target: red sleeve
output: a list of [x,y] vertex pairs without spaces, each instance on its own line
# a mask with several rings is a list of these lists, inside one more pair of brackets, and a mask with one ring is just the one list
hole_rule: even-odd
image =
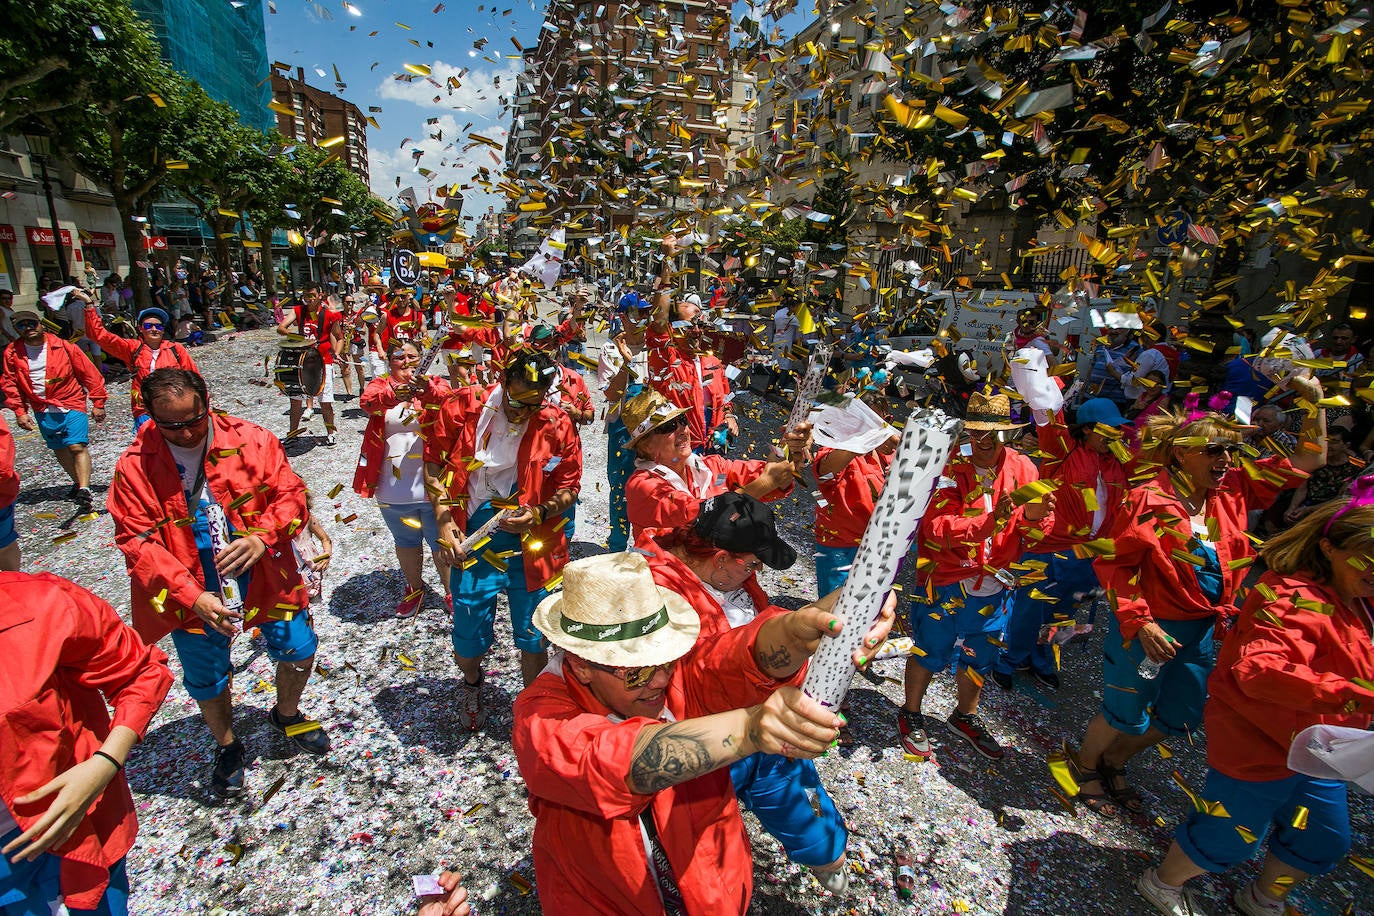
[[981,502],[977,515],[964,516],[965,502],[957,486],[937,489],[921,526],[922,532],[922,542],[942,550],[960,547],[983,540],[993,535],[996,525],[995,514],[983,511]]
[[262,454],[259,466],[267,471],[266,483],[270,497],[266,501],[266,510],[253,519],[251,527],[258,529],[255,533],[269,545],[277,545],[278,549],[287,550],[296,533],[302,528],[308,519],[306,504],[306,487],[303,481],[293,470],[278,439],[264,430],[257,435]]
[[70,637],[62,645],[59,664],[70,670],[75,683],[100,691],[114,711],[112,726],[123,725],[133,730],[142,738],[171,686],[172,678],[165,653],[155,645],[147,645],[132,628],[125,624],[110,605],[84,589],[57,577],[52,577],[69,599],[65,607],[56,610],[65,611],[70,619]]
[[[706,456],[707,463],[719,474],[721,464],[725,464],[726,487],[731,490],[737,490],[751,483],[762,475],[768,463],[761,460],[731,460],[715,456]],[[761,498],[766,502],[781,499],[792,491],[794,483],[790,483],[785,487],[775,489]]]
[[656,474],[646,470],[635,470],[626,483],[627,520],[637,531],[652,528],[678,528],[696,519],[701,501],[688,493],[677,489]]
[[1061,463],[1066,460],[1077,444],[1063,421],[1062,410],[1052,418],[1051,422],[1043,426],[1037,426],[1037,440],[1039,448],[1044,457],[1040,472],[1042,476],[1051,476]]
[[12,410],[16,417],[22,417],[28,414],[28,407],[21,394],[21,390],[17,382],[17,360],[13,353],[14,347],[23,345],[17,341],[6,346],[0,353],[0,394],[3,394],[5,406]]
[[64,340],[63,346],[72,365],[73,373],[80,381],[94,407],[104,408],[108,395],[102,375],[89,358],[80,348]]
[[139,481],[129,472],[135,465],[132,448],[118,464],[107,495],[107,507],[115,522],[115,543],[128,560],[128,576],[150,594],[155,596],[166,590],[168,606],[189,610],[205,589],[199,576],[186,568],[177,557],[151,535],[157,526],[165,522],[165,518],[152,516],[150,508],[162,509],[142,493]]
[[400,403],[395,393],[391,378],[387,376],[379,376],[370,382],[360,397],[360,406],[362,410],[370,415],[381,416],[388,410]]
[[1233,481],[1239,488],[1248,511],[1256,511],[1270,508],[1281,491],[1294,488],[1307,479],[1308,474],[1293,467],[1288,459],[1280,456],[1275,456],[1257,461],[1243,463],[1229,473],[1228,482]]
[[[1348,701],[1355,700],[1367,709],[1374,708],[1374,693],[1354,684],[1343,673],[1315,670],[1313,663],[1319,647],[1338,638],[1330,613],[1298,607],[1294,598],[1313,598],[1280,586],[1274,587],[1278,601],[1271,601],[1257,589],[1251,591],[1234,629],[1226,638],[1237,641],[1240,650],[1231,671],[1239,688],[1250,699],[1287,709],[1320,713],[1341,713]],[[1280,625],[1260,618],[1255,612],[1265,609],[1280,621]]]
[[544,485],[547,499],[562,488],[576,493],[580,491],[583,457],[579,439],[571,421],[561,409],[551,408],[551,421],[547,431],[551,444],[551,453],[560,457],[558,464],[546,473]]
[[122,362],[128,364],[140,346],[140,340],[122,338],[106,329],[97,308],[89,306],[84,309],[86,327],[85,336],[94,342],[103,350],[111,354]]
[[13,437],[5,421],[0,416],[0,508],[11,505],[17,497],[20,487],[20,479],[15,469],[15,446]]
[[463,416],[461,409],[461,399],[466,396],[462,390],[440,403],[431,431],[424,439],[423,457],[425,462],[443,467],[448,463],[462,426]]

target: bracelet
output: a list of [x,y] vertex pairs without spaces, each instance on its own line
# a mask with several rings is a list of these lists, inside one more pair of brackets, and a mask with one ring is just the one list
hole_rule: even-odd
[[94,752],[93,757],[101,757],[105,759],[114,766],[117,772],[121,772],[124,766],[111,755],[100,750]]

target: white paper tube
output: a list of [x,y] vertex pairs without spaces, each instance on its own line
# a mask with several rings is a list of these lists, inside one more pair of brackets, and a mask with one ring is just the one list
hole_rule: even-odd
[[838,637],[823,639],[808,668],[802,691],[829,709],[839,709],[855,672],[852,656],[879,615],[903,560],[909,551],[943,469],[962,430],[963,423],[938,411],[916,410],[908,419],[884,486],[862,538],[846,582],[833,610],[845,626]]
[[[832,347],[828,345],[818,345],[810,355],[806,372],[798,388],[790,414],[784,428],[784,433],[790,433],[806,420],[819,392],[832,355]],[[774,457],[782,458],[784,452],[780,447],[774,446]]]
[[[205,513],[212,554],[217,555],[228,547],[230,542],[228,522],[222,507],[216,503],[211,502],[206,506]],[[221,600],[226,610],[234,612],[241,611],[245,603],[237,580],[233,577],[219,575]]]
[[502,509],[497,512],[477,530],[467,537],[457,546],[456,553],[463,555],[469,552],[473,546],[494,531],[502,520],[511,514],[511,509]]

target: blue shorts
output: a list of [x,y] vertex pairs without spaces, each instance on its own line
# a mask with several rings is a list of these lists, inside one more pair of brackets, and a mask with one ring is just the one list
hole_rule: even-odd
[[1036,561],[1046,564],[1044,581],[1016,590],[1006,634],[1007,648],[1001,652],[997,666],[998,671],[1008,674],[1027,668],[1042,673],[1056,673],[1056,668],[1053,651],[1050,646],[1039,643],[1040,629],[1046,624],[1073,616],[1075,611],[1074,594],[1087,592],[1100,586],[1091,559],[1081,559],[1071,555],[1065,557],[1050,553],[1026,553],[1021,562]]
[[18,540],[14,519],[14,504],[13,503],[0,509],[0,548],[7,547]]
[[[528,592],[522,557],[520,536],[496,528],[489,543],[477,551],[476,562],[466,569],[457,564],[450,570],[450,585],[453,601],[452,643],[455,653],[462,658],[477,658],[485,655],[494,642],[494,625],[498,596],[504,592],[508,597],[515,645],[522,651],[537,653],[547,649],[547,641],[531,622],[537,604],[549,594],[544,588]],[[495,513],[490,504],[485,502],[468,520],[466,534],[472,534]],[[504,560],[507,567],[504,572],[482,557],[488,550],[497,555],[510,550],[516,552]]]
[[926,654],[913,656],[919,664],[936,674],[949,667],[954,656],[956,643],[962,638],[963,644],[958,661],[959,668],[973,668],[979,675],[988,676],[1001,648],[992,641],[1000,641],[1010,610],[1014,592],[1004,589],[990,596],[966,596],[961,583],[935,587],[933,603],[928,603],[923,594],[911,602],[910,615],[911,631],[914,643]]
[[[1179,845],[1195,864],[1217,874],[1254,857],[1270,830],[1275,830],[1269,844],[1269,852],[1286,865],[1312,875],[1326,874],[1344,859],[1351,847],[1346,783],[1296,774],[1284,779],[1272,781],[1240,781],[1209,768],[1202,796],[1207,802],[1221,802],[1230,816],[1221,817],[1194,811],[1175,833]],[[1309,810],[1304,829],[1293,827],[1294,813],[1299,806]],[[1256,838],[1249,843],[1236,828],[1243,827]]]
[[89,420],[87,414],[81,411],[72,410],[63,412],[40,412],[36,415],[40,431],[48,448],[54,451],[72,445],[85,445],[89,443]]
[[[420,548],[427,542],[432,550],[438,551],[438,533],[436,519],[432,505],[427,502],[408,504],[389,504],[378,501],[383,519],[393,538],[396,547],[400,549]],[[419,529],[405,521],[421,523]]]
[[[32,861],[14,862],[7,856],[0,856],[0,916],[49,916],[55,910],[53,905],[61,899],[60,875],[61,857],[45,852]],[[75,909],[68,906],[66,911],[73,914],[93,914],[97,916],[127,916],[127,905],[130,888],[124,858],[110,868],[109,883],[101,900],[94,909]],[[22,833],[17,828],[0,839],[0,846],[6,845]]]
[[844,585],[847,580],[852,564],[857,552],[857,547],[835,547],[816,544],[815,549],[815,565],[818,584],[818,596],[825,596]]
[[1132,640],[1125,647],[1115,613],[1110,613],[1104,643],[1103,679],[1104,683],[1102,711],[1109,725],[1125,734],[1142,735],[1152,726],[1167,735],[1184,735],[1201,726],[1207,679],[1214,665],[1213,636],[1215,621],[1211,618],[1200,620],[1158,620],[1154,621],[1177,643],[1175,657],[1165,664],[1153,680],[1142,678],[1137,671],[1145,656],[1139,640]]
[[755,753],[733,764],[730,772],[739,804],[756,815],[763,826],[784,848],[791,860],[806,866],[823,866],[831,864],[845,852],[848,835],[844,820],[821,783],[813,761],[760,753]]
[[[183,672],[183,684],[191,697],[199,702],[216,698],[229,687],[231,678],[230,640],[218,632],[207,628],[203,634],[177,629],[171,634]],[[300,662],[315,656],[319,641],[311,625],[309,611],[303,610],[293,615],[291,621],[275,620],[257,624],[266,642],[268,656],[275,662]]]

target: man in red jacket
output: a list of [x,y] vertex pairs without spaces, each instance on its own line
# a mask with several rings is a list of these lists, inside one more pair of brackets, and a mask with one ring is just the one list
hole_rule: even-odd
[[144,380],[141,393],[152,418],[117,463],[108,498],[117,545],[124,554],[130,578],[133,625],[151,643],[170,633],[183,669],[183,683],[197,703],[218,747],[210,787],[221,798],[242,794],[246,753],[233,728],[230,645],[242,628],[259,628],[276,668],[277,704],[268,717],[272,726],[309,754],[324,755],[331,747],[323,727],[301,714],[298,704],[311,672],[318,642],[309,617],[307,592],[293,550],[293,538],[309,521],[304,483],[290,468],[279,440],[259,425],[211,411],[204,380],[182,369],[158,369]]
[[[516,700],[512,742],[535,818],[534,861],[540,903],[545,912],[564,914],[743,914],[748,908],[753,879],[749,845],[727,767],[757,751],[799,758],[817,757],[836,737],[842,720],[786,682],[797,674],[825,636],[838,633],[841,625],[823,602],[790,613],[762,616],[743,626],[699,639],[700,621],[689,602],[657,584],[641,553],[618,553],[584,559],[566,566],[564,590],[541,603],[533,620],[559,650],[543,673]],[[882,642],[893,620],[889,609],[865,638],[868,649]]]
[[[41,316],[36,306],[24,305],[14,309],[13,322],[20,337],[5,348],[0,373],[0,389],[20,428],[29,431],[40,430],[45,442],[74,483],[67,498],[73,498],[82,510],[90,511],[94,504],[90,490],[91,460],[89,449],[89,421],[104,422],[107,395],[102,376],[86,354],[72,343],[44,330]],[[89,416],[85,410],[90,400]]]
[[0,573],[0,653],[6,660],[5,676],[0,679],[0,887],[4,913],[125,913],[130,884],[123,864],[139,829],[132,797],[122,770],[133,746],[142,738],[173,682],[164,652],[140,639],[110,605],[72,583],[51,574]]

